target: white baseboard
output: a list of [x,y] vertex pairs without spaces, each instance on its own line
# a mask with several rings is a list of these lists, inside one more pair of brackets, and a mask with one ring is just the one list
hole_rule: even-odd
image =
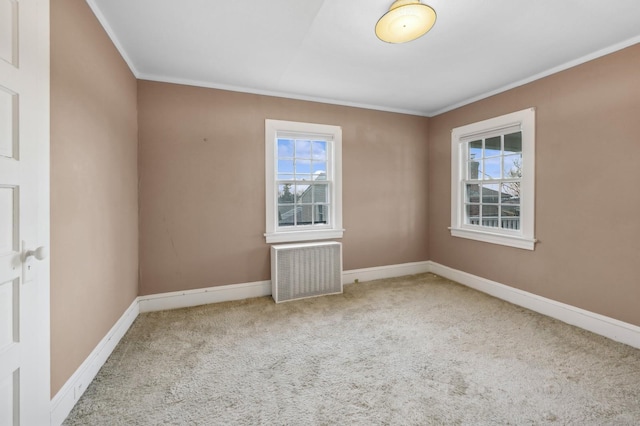
[[367,268],[343,271],[343,283],[346,284],[354,283],[356,279],[360,282],[397,277],[422,273],[430,272],[431,263],[428,261],[423,261],[421,262],[416,262],[401,264]]
[[[162,310],[175,309],[249,298],[267,296],[271,295],[272,289],[270,280],[247,283],[218,286],[192,290],[164,293],[138,297],[140,313]],[[343,271],[343,284],[353,283],[357,278],[360,282],[429,272],[430,263],[426,261],[402,264]]]
[[[164,293],[138,297],[60,390],[51,401],[51,425],[60,426],[89,384],[95,377],[126,332],[140,313],[189,307],[235,300],[267,296],[271,295],[271,280],[219,286],[199,289]],[[367,281],[428,272],[431,264],[427,261],[343,271],[343,282],[349,284],[356,280]]]
[[579,308],[521,290],[461,271],[433,262],[429,262],[431,272],[487,294],[564,322],[628,345],[640,349],[640,327]]
[[164,310],[175,309],[236,300],[267,296],[271,295],[271,280],[219,286],[191,290],[163,293],[138,297],[140,313]]
[[62,424],[78,400],[104,364],[122,338],[139,314],[138,303],[137,297],[116,323],[59,391],[54,397],[51,402],[50,424],[54,426],[58,426]]
[[[640,348],[640,327],[536,295],[430,261],[402,264],[343,271],[343,283],[348,284],[353,283],[356,279],[361,282],[430,272],[509,302],[634,347]],[[271,295],[271,281],[259,281],[250,283],[236,284],[199,289],[158,294],[138,297],[56,395],[51,402],[51,425],[60,426],[90,382],[91,382],[139,313],[188,307]]]

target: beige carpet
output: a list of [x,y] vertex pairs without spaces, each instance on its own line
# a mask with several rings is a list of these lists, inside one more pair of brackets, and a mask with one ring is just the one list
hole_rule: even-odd
[[276,305],[269,297],[140,315],[67,419],[65,425],[354,425],[507,424],[640,425],[640,351],[501,301],[430,274],[347,285],[343,294]]

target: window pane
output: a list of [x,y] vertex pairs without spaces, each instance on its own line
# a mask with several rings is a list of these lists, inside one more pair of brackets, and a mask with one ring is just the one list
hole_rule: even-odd
[[484,160],[484,167],[481,171],[484,180],[493,179],[499,179],[501,176],[501,157],[495,157]]
[[516,206],[511,205],[507,206],[502,206],[501,208],[503,218],[504,217],[520,217],[520,206]]
[[522,133],[520,132],[510,134],[504,135],[504,151],[505,155],[516,153],[522,153]]
[[502,191],[501,189],[502,197],[502,204],[520,204],[520,182],[506,182],[502,184]]
[[326,184],[315,184],[317,185],[313,185],[313,196],[314,194],[313,201],[315,203],[324,203],[328,202],[328,185]]
[[277,158],[293,158],[294,154],[294,145],[293,140],[285,139],[278,139],[277,150]]
[[285,181],[294,180],[294,175],[292,174],[278,174],[277,176],[277,180],[280,181]]
[[310,186],[308,185],[302,185],[298,184],[294,187],[296,188],[295,192],[296,196],[296,202],[301,203],[311,203],[312,201],[312,194],[310,190]]
[[470,161],[468,164],[468,179],[471,180],[482,179],[479,175],[480,163],[480,161]]
[[278,226],[293,226],[295,223],[295,219],[296,207],[294,206],[278,206]]
[[482,203],[492,203],[499,204],[499,184],[486,184],[482,186]]
[[482,214],[483,218],[487,218],[496,217],[498,216],[498,206],[496,205],[482,205]]
[[295,154],[296,158],[300,158],[311,159],[311,141],[307,140],[296,140],[295,143]]
[[280,173],[287,173],[292,174],[294,170],[294,161],[292,160],[278,160],[278,164],[277,165],[278,169],[277,172]]
[[466,202],[477,203],[479,203],[480,199],[480,186],[477,184],[466,184]]
[[313,205],[303,205],[298,207],[299,211],[298,209],[297,225],[311,225],[313,222]]
[[484,157],[496,156],[501,154],[501,139],[500,135],[495,137],[485,139],[485,146]]
[[294,203],[294,197],[293,190],[290,184],[278,185],[278,204],[290,204]]
[[480,206],[478,205],[466,205],[465,208],[465,224],[479,225],[480,223],[479,218]]
[[476,140],[478,141],[473,141],[469,142],[468,146],[469,156],[468,160],[479,159],[482,157],[482,141],[480,140]]
[[522,154],[515,155],[509,155],[504,157],[503,176],[505,178],[518,178],[522,177]]
[[315,208],[315,213],[314,222],[317,224],[327,224],[329,221],[329,206],[327,205],[316,205]]
[[327,142],[323,141],[314,141],[312,145],[313,148],[312,153],[312,158],[315,160],[326,161],[327,157]]
[[327,178],[326,174],[327,166],[326,162],[315,162],[315,160],[312,164],[312,171],[314,178],[314,180],[327,180]]
[[505,229],[509,229],[520,230],[520,206],[503,206],[501,212],[502,217],[501,222],[501,227]]
[[482,205],[482,226],[495,227],[499,227],[498,212],[498,206],[494,205]]
[[295,166],[296,180],[312,180],[311,173],[311,160],[304,160],[296,159]]

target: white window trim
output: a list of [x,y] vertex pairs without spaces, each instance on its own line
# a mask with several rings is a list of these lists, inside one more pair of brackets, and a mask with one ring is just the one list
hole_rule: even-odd
[[[342,130],[340,126],[266,119],[265,124],[265,183],[266,205],[266,228],[265,237],[267,243],[280,243],[342,238],[344,230],[342,226]],[[330,153],[329,163],[332,168],[331,172],[333,176],[330,194],[330,224],[325,227],[311,226],[307,228],[287,229],[278,228],[277,217],[277,197],[278,189],[276,183],[277,146],[276,142],[278,133],[288,133],[295,133],[325,135],[329,135],[332,142]]]
[[[450,230],[452,236],[464,238],[530,250],[534,250],[536,240],[534,236],[535,194],[535,107],[523,110],[475,123],[459,127],[452,130],[451,149],[451,225]],[[522,133],[523,159],[521,185],[522,191],[520,217],[521,225],[519,231],[488,228],[464,223],[464,195],[463,182],[466,163],[464,143],[475,135],[484,134],[513,126],[519,126]]]

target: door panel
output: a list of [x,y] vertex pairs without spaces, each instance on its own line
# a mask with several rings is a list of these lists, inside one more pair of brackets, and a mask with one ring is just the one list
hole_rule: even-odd
[[17,280],[9,281],[0,284],[0,351],[6,350],[12,345],[18,341],[19,337],[19,281]]
[[18,3],[14,0],[0,0],[0,59],[10,64],[17,66],[18,16]]
[[20,401],[19,382],[19,370],[16,370],[0,379],[0,424],[10,426],[16,426],[20,424],[19,411]]
[[18,212],[15,210],[18,204],[15,199],[15,188],[9,187],[0,187],[0,256],[10,254],[18,250],[17,244],[18,238],[16,230],[17,226],[16,220],[13,219],[18,216]]
[[0,86],[0,156],[7,158],[15,158],[18,151],[17,127],[18,119],[18,99],[16,94]]

